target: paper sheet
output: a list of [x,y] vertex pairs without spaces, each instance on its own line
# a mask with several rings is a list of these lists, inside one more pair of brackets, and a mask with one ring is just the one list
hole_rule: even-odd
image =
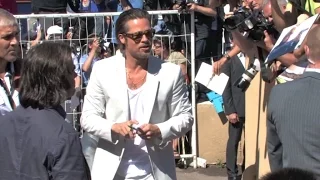
[[209,89],[220,95],[222,95],[227,83],[229,79],[229,78],[226,74],[222,73],[219,75],[213,75],[212,70],[212,66],[206,63],[202,63],[198,72],[195,78],[195,81],[205,86]]

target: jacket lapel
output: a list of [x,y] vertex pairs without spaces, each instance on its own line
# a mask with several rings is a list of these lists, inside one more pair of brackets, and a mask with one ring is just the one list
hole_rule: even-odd
[[145,116],[144,122],[149,122],[151,117],[151,115],[155,102],[158,90],[159,82],[156,76],[152,74],[148,74],[148,82],[145,90],[146,90],[144,94],[145,95],[144,100],[144,118]]
[[[127,121],[129,117],[127,116],[129,115],[128,112],[129,107],[128,98],[127,85],[126,76],[125,63],[125,59],[122,53],[116,54],[117,57],[116,57],[118,64],[117,62],[117,66],[115,74],[117,74],[118,75],[114,77],[115,90],[119,92],[119,102],[121,105],[123,112],[124,114],[125,112],[125,119],[121,119],[121,122],[123,122]],[[117,77],[119,78],[116,78]]]
[[158,93],[159,83],[158,76],[157,76],[161,67],[161,63],[160,59],[159,61],[153,57],[150,57],[148,63],[148,74],[145,95],[144,110],[144,115],[145,117],[144,122],[149,122],[151,117],[152,112],[154,107],[155,101]]

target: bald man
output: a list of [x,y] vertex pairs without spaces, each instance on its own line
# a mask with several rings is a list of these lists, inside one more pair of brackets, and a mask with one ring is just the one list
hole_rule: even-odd
[[319,119],[320,115],[319,106],[320,98],[319,94],[320,84],[320,27],[319,25],[310,30],[304,48],[310,64],[305,73],[300,78],[293,81],[278,85],[273,88],[269,98],[267,118],[267,145],[271,171],[275,171],[283,168],[294,167],[298,168],[303,167],[305,170],[314,171],[319,179],[320,177],[320,140],[320,123]]
[[[267,4],[264,5],[262,10],[263,14],[270,22],[273,21],[272,14],[272,5],[270,0],[265,0],[265,3]],[[283,13],[285,12],[287,3],[286,0],[279,0],[278,3],[278,4],[280,8]]]

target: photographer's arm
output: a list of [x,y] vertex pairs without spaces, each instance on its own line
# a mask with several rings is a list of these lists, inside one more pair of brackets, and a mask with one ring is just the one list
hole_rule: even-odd
[[85,72],[89,72],[91,70],[91,66],[96,53],[96,50],[92,49],[89,54],[87,59],[85,61],[83,65],[82,66],[82,70]]
[[[295,57],[294,53],[287,53],[277,58],[277,60],[281,62],[281,64],[282,64],[287,67],[288,67],[293,64],[297,62],[298,60],[296,56]],[[272,48],[268,48],[266,49],[269,53],[270,52]]]
[[272,13],[273,21],[277,30],[280,32],[285,28],[295,24],[297,20],[298,14],[297,10],[289,3],[287,5],[285,9],[285,12],[282,11],[280,6],[279,5],[277,0],[271,0]]
[[234,45],[232,49],[221,58],[218,61],[214,62],[213,67],[213,73],[219,75],[221,70],[221,67],[229,60],[233,57],[237,55],[237,54],[241,52],[240,48],[238,47],[240,46]]
[[320,3],[314,3],[317,8],[315,8],[315,14],[319,14],[320,12]]
[[286,54],[285,54],[277,58],[277,60],[281,62],[281,64],[287,67],[288,67],[293,64],[297,62],[298,60],[294,55],[293,53],[288,53]]
[[91,70],[91,66],[94,59],[96,55],[97,51],[99,47],[99,44],[98,39],[95,38],[92,43],[91,46],[91,50],[88,56],[88,57],[85,61],[82,66],[82,70],[85,72],[89,72]]
[[254,54],[256,49],[255,46],[254,42],[253,42],[242,35],[238,30],[233,30],[235,31],[231,31],[233,39],[234,44],[238,46],[241,50],[242,52],[246,54],[250,57],[252,57]]

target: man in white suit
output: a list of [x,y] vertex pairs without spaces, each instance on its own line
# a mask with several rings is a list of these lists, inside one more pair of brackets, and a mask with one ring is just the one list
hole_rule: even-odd
[[148,12],[138,9],[131,9],[120,14],[116,24],[116,33],[120,47],[122,53],[98,62],[94,65],[90,80],[87,88],[81,124],[85,131],[99,138],[92,166],[92,180],[99,180],[166,180],[176,180],[175,165],[171,141],[182,136],[190,130],[193,124],[193,119],[191,113],[191,106],[187,96],[187,91],[180,67],[171,63],[167,63],[157,58],[150,56],[153,31],[152,31]]

